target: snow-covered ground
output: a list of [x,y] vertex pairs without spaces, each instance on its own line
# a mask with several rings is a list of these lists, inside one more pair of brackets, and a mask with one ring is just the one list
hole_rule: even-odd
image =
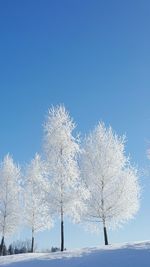
[[106,247],[92,248],[87,248],[70,251],[66,251],[62,253],[61,252],[53,253],[44,253],[24,254],[9,256],[0,257],[0,266],[17,267],[110,267],[150,267],[150,240],[145,242],[141,242],[112,245]]

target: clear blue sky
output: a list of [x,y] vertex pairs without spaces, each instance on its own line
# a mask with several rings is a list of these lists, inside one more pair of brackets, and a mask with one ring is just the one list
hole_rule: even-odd
[[[124,1],[116,0],[71,0],[12,0],[0,0],[0,127],[0,156],[1,160],[7,152],[11,153],[16,161],[23,165],[31,160],[37,150],[39,153],[42,149],[43,124],[49,105],[63,103],[67,107],[77,124],[77,130],[84,134],[94,127],[99,120],[103,120],[107,125],[111,125],[118,134],[126,133],[128,141],[126,146],[127,152],[131,154],[132,162],[136,163],[141,171],[150,164],[146,158],[146,150],[149,145],[150,133],[150,2],[146,0],[128,0]],[[150,229],[149,225],[150,219],[150,184],[149,177],[143,176],[141,180],[143,191],[140,211],[135,220],[130,222],[121,229],[110,233],[110,243],[127,241],[150,239]],[[103,242],[103,235],[93,235],[83,231],[83,229],[66,222],[66,247],[68,248],[99,245]],[[38,247],[59,246],[59,223],[56,227],[52,231],[37,235]],[[16,238],[24,238],[28,232],[19,233]]]

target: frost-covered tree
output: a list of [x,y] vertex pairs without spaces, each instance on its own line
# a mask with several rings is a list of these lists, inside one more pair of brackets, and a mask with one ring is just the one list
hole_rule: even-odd
[[65,250],[64,249],[64,216],[68,216],[75,220],[79,220],[83,209],[83,205],[81,199],[86,196],[84,189],[80,183],[79,174],[79,170],[77,160],[78,155],[80,151],[79,143],[77,138],[73,136],[73,130],[75,129],[75,125],[69,114],[66,110],[64,106],[60,105],[60,106],[53,107],[49,110],[46,122],[44,128],[44,147],[49,174],[50,187],[49,194],[49,203],[52,205],[54,213],[60,216],[61,224],[61,251]]
[[20,193],[20,168],[14,162],[12,157],[9,154],[4,157],[4,159],[1,163],[0,168],[0,231],[2,236],[0,248],[0,253],[2,256],[4,243],[5,236],[10,235],[8,234],[13,234],[17,227],[19,223],[20,215],[19,217],[20,211],[19,197]]
[[34,243],[35,233],[39,231],[42,231],[46,229],[50,229],[53,225],[52,219],[49,213],[49,207],[48,207],[45,195],[46,184],[47,184],[45,176],[45,170],[46,170],[44,161],[42,161],[40,156],[36,153],[35,157],[28,166],[27,169],[25,177],[24,192],[24,204],[25,202],[24,220],[26,225],[31,228],[32,233],[31,252],[35,251],[34,250]]
[[139,206],[139,194],[140,190],[138,181],[137,170],[131,166],[129,159],[125,154],[125,137],[120,137],[114,133],[111,127],[107,129],[103,123],[99,123],[98,125],[91,134],[85,138],[84,147],[84,152],[81,157],[81,171],[83,180],[90,193],[90,198],[86,201],[87,205],[87,211],[84,218],[89,222],[97,223],[98,222],[103,224],[105,246],[108,244],[107,227],[114,227],[122,224],[134,216],[138,210]]

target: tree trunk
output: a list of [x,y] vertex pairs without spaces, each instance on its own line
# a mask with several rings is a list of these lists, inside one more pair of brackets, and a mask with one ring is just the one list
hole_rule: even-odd
[[108,245],[108,240],[107,231],[105,223],[105,215],[104,200],[104,196],[103,195],[104,191],[103,193],[104,189],[104,181],[102,181],[102,192],[101,203],[103,214],[102,220],[103,224],[104,239],[105,246],[106,245]]
[[35,252],[34,251],[34,229],[32,229],[32,238],[31,249],[31,253]]
[[106,226],[104,225],[103,229],[104,231],[104,239],[105,245],[108,245],[108,238]]
[[63,214],[63,210],[61,206],[61,251],[64,251],[64,225]]
[[4,235],[1,240],[0,251],[0,256],[4,255],[3,254],[4,240]]

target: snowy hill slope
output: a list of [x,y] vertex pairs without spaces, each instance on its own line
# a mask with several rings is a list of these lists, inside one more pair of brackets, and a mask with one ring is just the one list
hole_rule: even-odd
[[145,242],[139,242],[130,244],[130,243],[119,245],[111,245],[107,247],[93,248],[87,248],[78,250],[70,251],[45,254],[44,253],[24,254],[9,256],[0,257],[0,266],[11,267],[100,267],[98,266],[107,267],[150,267],[150,241]]

